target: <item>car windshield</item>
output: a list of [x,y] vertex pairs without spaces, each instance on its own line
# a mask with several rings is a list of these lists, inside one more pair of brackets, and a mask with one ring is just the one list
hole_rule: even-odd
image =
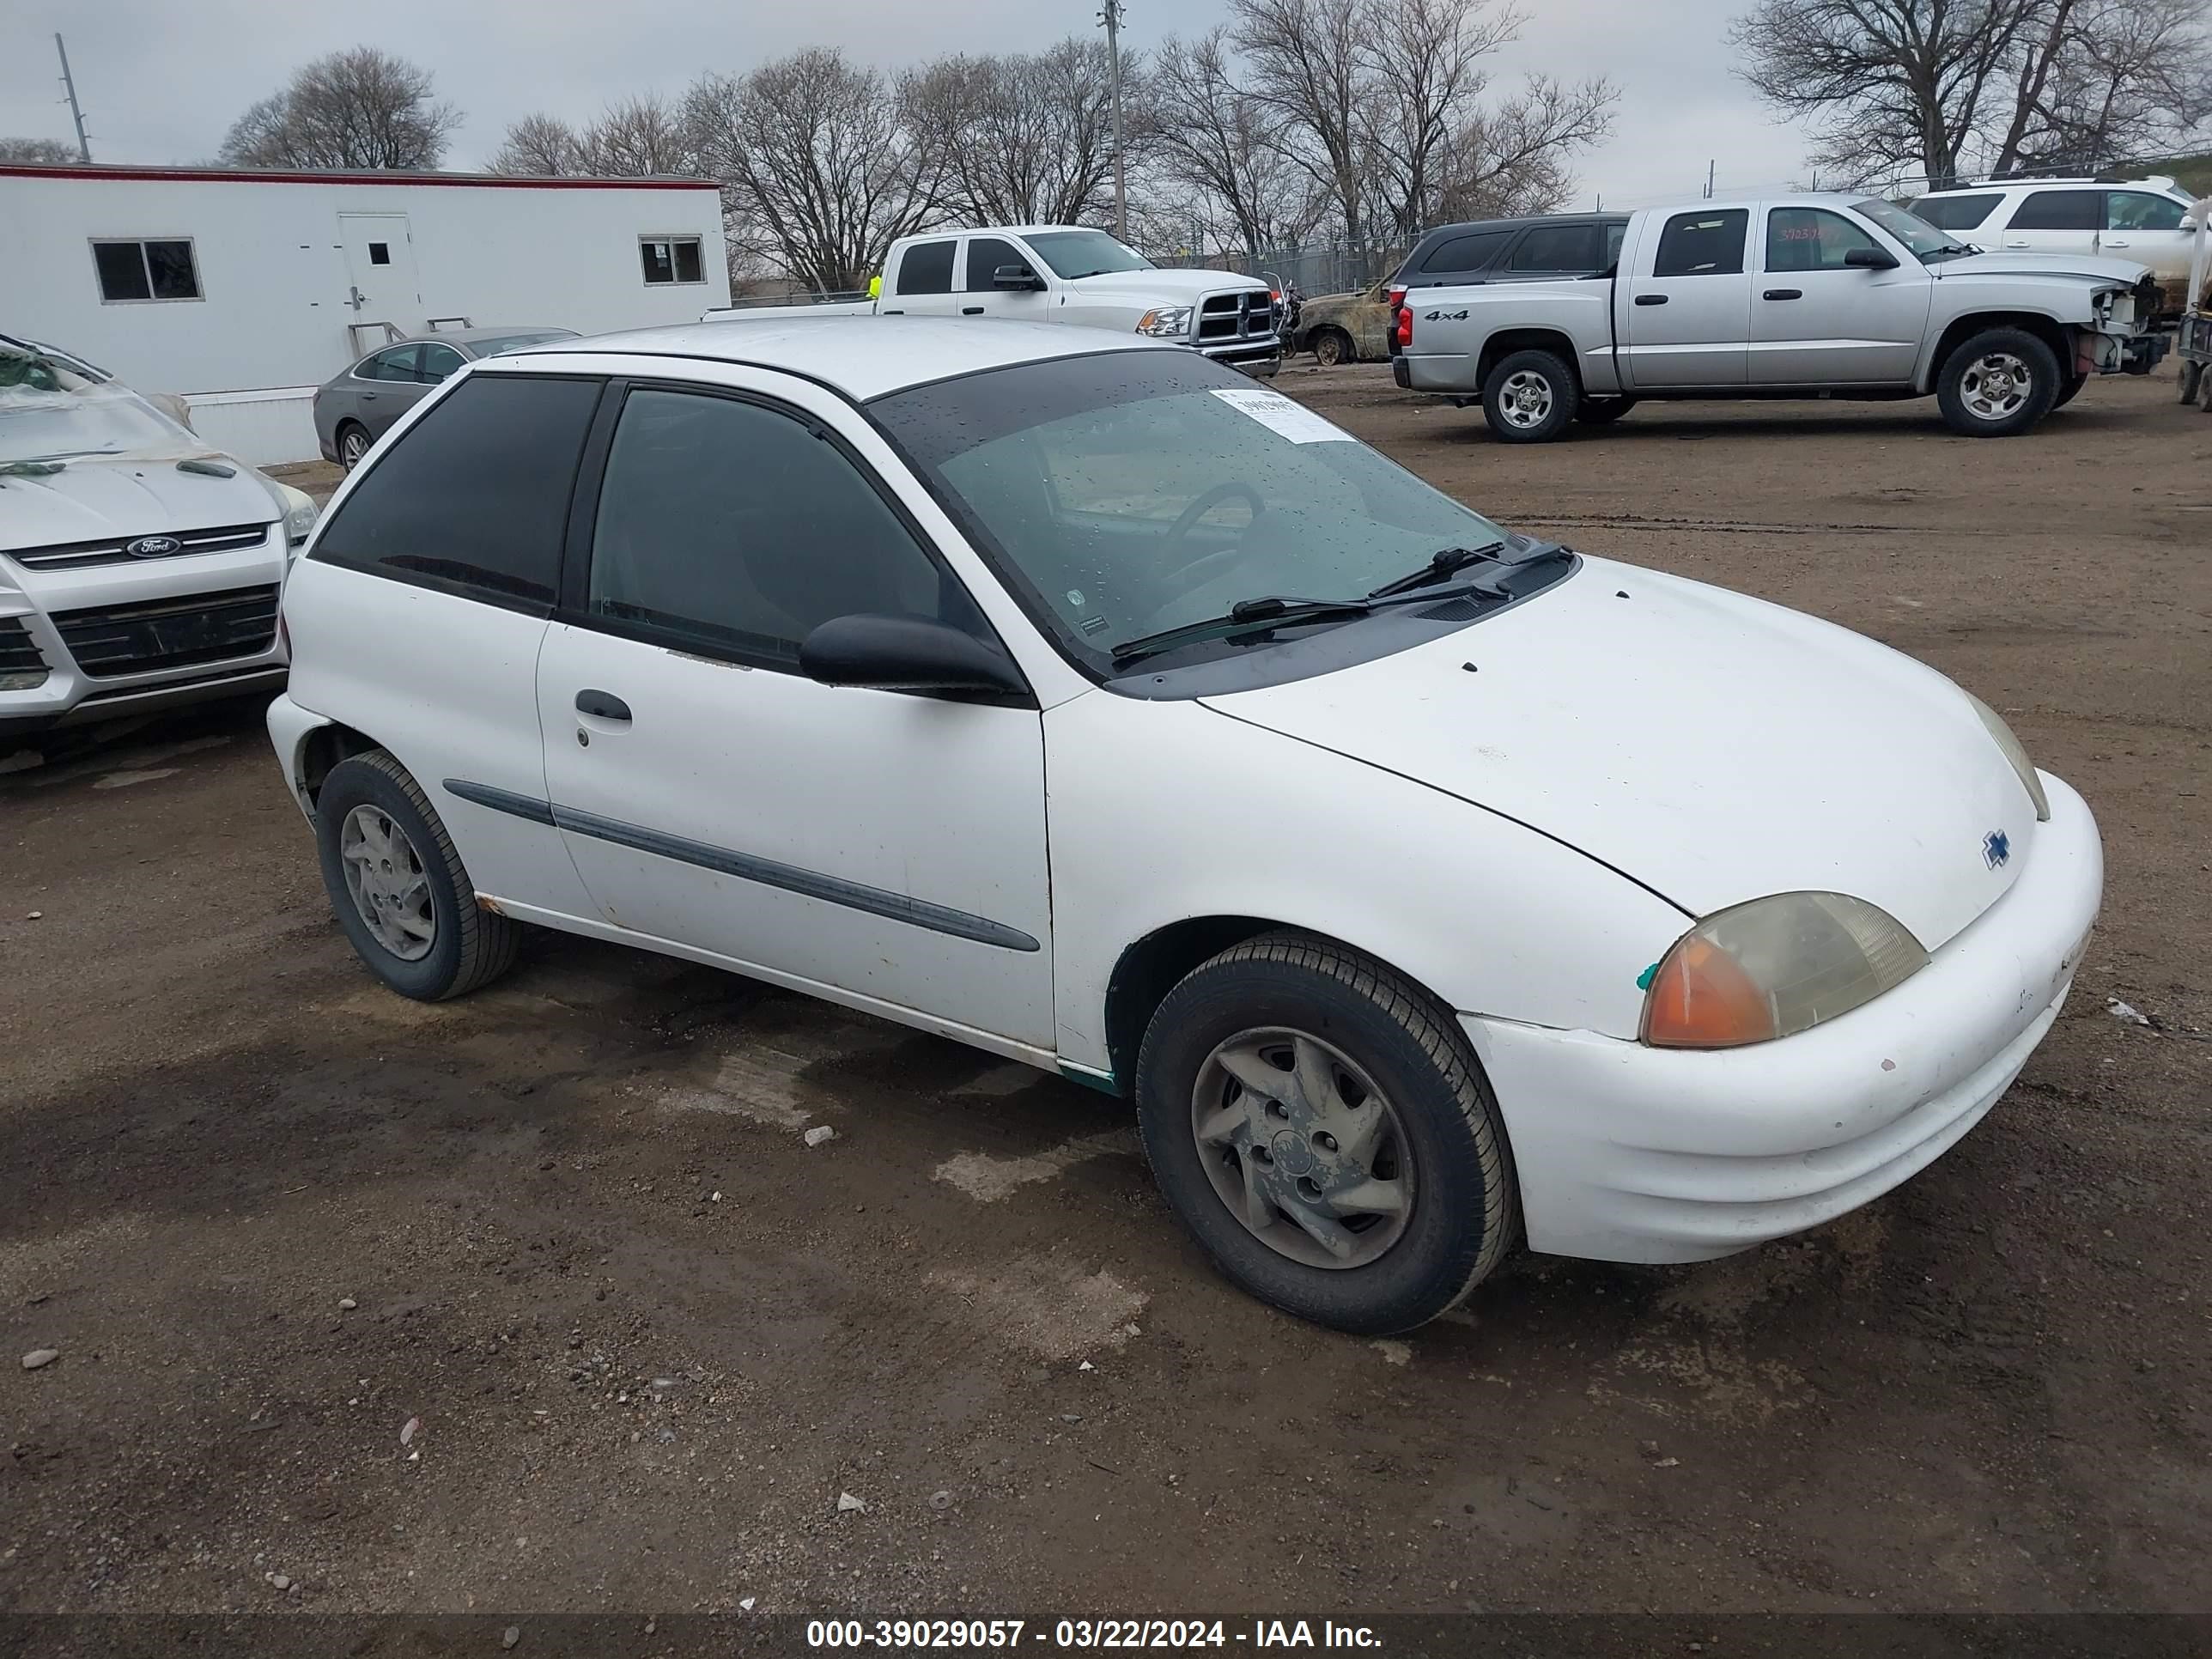
[[1881,227],[1910,250],[1922,263],[1930,264],[1966,255],[1974,251],[1948,232],[1933,226],[1911,212],[1890,202],[1878,198],[1869,198],[1852,203],[1853,210]]
[[[1225,615],[1242,602],[1271,597],[1356,600],[1451,548],[1497,544],[1504,532],[1290,398],[1195,355],[1163,350],[1102,353],[994,370],[889,395],[871,410],[1071,655],[1109,675],[1116,645]],[[1265,645],[1265,638],[1200,645],[1200,654]],[[1314,625],[1339,626],[1357,616],[1336,615]]]
[[1101,274],[1152,269],[1151,262],[1103,231],[1081,229],[1027,234],[1024,239],[1031,248],[1062,280],[1073,280]]
[[579,337],[574,331],[557,329],[521,331],[486,338],[469,340],[465,343],[469,352],[479,358],[492,357],[529,346],[550,341]]
[[195,442],[190,434],[123,386],[92,383],[69,363],[34,353],[0,349],[0,465],[27,462],[59,461],[86,455],[185,451]]

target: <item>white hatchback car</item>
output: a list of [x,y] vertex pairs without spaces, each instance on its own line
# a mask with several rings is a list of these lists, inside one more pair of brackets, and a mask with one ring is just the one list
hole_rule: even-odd
[[1237,1283],[1302,1316],[1364,1334],[1406,1330],[1453,1306],[1523,1237],[1537,1250],[1646,1263],[1715,1257],[1826,1221],[1897,1185],[1957,1141],[2001,1095],[2056,1018],[2100,903],[2101,846],[2081,799],[2033,769],[1999,717],[1932,670],[1843,629],[1747,598],[1507,533],[1294,403],[1186,349],[1042,325],[870,319],[678,328],[581,341],[471,365],[396,428],[339,492],[286,588],[294,677],[268,721],[286,780],[314,826],[336,913],[365,962],[397,992],[438,999],[477,988],[508,965],[525,921],[723,967],[909,1024],[1133,1098],[1155,1176],[1194,1236]]

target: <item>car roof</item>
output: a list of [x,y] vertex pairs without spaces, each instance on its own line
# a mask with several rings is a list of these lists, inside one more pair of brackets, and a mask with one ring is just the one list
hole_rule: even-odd
[[2073,176],[2069,177],[1997,178],[1978,183],[1957,185],[1924,192],[1919,199],[2016,190],[2105,188],[2129,189],[2133,188],[2182,194],[2175,179],[2163,175],[2150,175],[2141,178],[2124,179],[2108,177]]
[[434,329],[419,335],[409,337],[410,341],[435,341],[467,344],[494,339],[507,338],[523,333],[552,333],[574,338],[579,331],[549,325],[477,325],[458,329]]
[[1540,215],[1473,222],[1459,222],[1436,227],[1423,234],[1421,244],[1437,239],[1489,232],[1513,230],[1528,226],[1623,222],[1628,216],[1625,213],[1592,212],[1572,214]]
[[1012,365],[1116,350],[1181,350],[1188,348],[1097,328],[988,319],[872,315],[747,320],[738,313],[713,321],[639,330],[534,346],[483,361],[485,369],[513,371],[560,360],[612,355],[644,356],[740,364],[781,371],[824,384],[858,402],[927,383]]

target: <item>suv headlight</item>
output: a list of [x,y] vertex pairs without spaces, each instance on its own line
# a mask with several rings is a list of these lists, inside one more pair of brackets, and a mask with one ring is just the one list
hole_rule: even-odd
[[1135,327],[1135,332],[1156,337],[1184,338],[1189,335],[1194,307],[1188,306],[1156,308],[1147,311],[1139,320]]
[[284,528],[288,548],[295,550],[306,543],[319,517],[319,507],[312,497],[294,487],[279,483],[276,486],[285,507]]
[[1994,709],[1971,693],[1965,693],[1998,746],[2013,765],[2032,801],[2038,822],[2047,821],[2051,816],[2047,797],[2034,768],[2021,743],[2005,721]]
[[1901,982],[1927,963],[1927,952],[1910,933],[1880,908],[1846,894],[1796,891],[1755,900],[1709,915],[1680,939],[1652,971],[1642,1021],[1641,1040],[1652,1046],[1713,1048],[1763,1042],[1794,1034],[1842,1015]]

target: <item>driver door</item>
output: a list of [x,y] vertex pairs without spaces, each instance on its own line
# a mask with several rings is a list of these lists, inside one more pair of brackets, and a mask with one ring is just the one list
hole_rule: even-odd
[[798,645],[821,621],[860,611],[926,616],[988,635],[988,625],[888,491],[821,417],[760,392],[725,386],[629,385],[612,429],[580,568],[573,541],[568,592],[538,659],[538,703],[552,814],[592,899],[608,926],[690,947],[799,988],[921,1012],[953,1027],[1043,1050],[1054,1046],[1042,720],[1038,709],[817,684],[797,671]]

